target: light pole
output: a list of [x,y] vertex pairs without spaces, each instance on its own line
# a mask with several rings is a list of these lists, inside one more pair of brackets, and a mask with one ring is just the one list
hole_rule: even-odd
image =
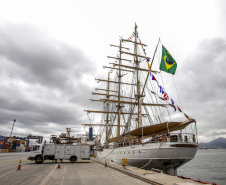
[[13,130],[15,122],[16,122],[16,119],[14,119],[13,122],[13,124],[10,136],[11,138]]

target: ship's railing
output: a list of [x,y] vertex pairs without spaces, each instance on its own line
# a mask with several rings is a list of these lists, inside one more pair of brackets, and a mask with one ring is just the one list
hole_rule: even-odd
[[194,143],[196,142],[196,138],[194,134],[186,133],[173,133],[165,135],[160,135],[155,137],[150,140],[150,142],[181,142]]
[[115,148],[127,146],[138,145],[146,143],[152,143],[169,142],[177,142],[192,143],[196,143],[196,138],[194,134],[186,133],[172,133],[174,134],[170,133],[172,134],[162,135],[158,135],[152,138],[148,141],[143,142],[141,138],[134,140],[127,141],[119,143],[114,143],[113,148]]

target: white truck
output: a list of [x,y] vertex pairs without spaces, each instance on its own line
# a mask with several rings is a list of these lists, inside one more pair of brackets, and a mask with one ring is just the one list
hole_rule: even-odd
[[54,161],[61,160],[70,160],[70,162],[75,162],[78,160],[89,160],[90,158],[90,146],[88,145],[72,145],[54,144],[37,144],[32,147],[32,150],[29,155],[28,160],[34,160],[36,164],[40,164],[44,162],[44,160],[48,159],[49,160],[56,160]]

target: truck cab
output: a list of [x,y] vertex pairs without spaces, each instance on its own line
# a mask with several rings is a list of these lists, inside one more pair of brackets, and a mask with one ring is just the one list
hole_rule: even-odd
[[32,146],[32,150],[30,151],[28,160],[35,160],[36,163],[42,163],[43,161],[42,153],[43,149],[43,145],[41,144],[37,144]]

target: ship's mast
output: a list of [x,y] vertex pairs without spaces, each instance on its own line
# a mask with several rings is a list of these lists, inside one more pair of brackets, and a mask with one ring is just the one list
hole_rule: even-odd
[[117,132],[117,136],[120,136],[120,112],[121,108],[120,101],[120,93],[121,89],[120,91],[121,85],[121,76],[122,78],[121,73],[121,65],[120,67],[121,63],[121,54],[122,40],[120,39],[119,55],[119,62],[118,77],[118,83],[119,81],[118,86],[118,102],[119,102],[117,106],[118,110],[117,109],[118,115],[118,122],[117,126],[118,124]]
[[[112,126],[117,126],[117,131],[116,136],[118,141],[120,138],[120,128],[124,125],[121,125],[121,114],[124,115],[126,114],[131,115],[136,115],[137,117],[136,122],[137,120],[137,127],[140,128],[142,127],[142,117],[149,114],[142,114],[141,109],[142,106],[161,106],[165,107],[167,104],[160,104],[144,102],[142,101],[143,93],[140,87],[139,75],[140,71],[147,72],[149,75],[150,69],[140,68],[138,58],[150,59],[149,57],[138,54],[138,45],[146,46],[145,44],[138,42],[137,31],[137,25],[135,24],[134,32],[135,36],[135,42],[130,39],[126,40],[124,39],[120,39],[119,46],[113,45],[109,45],[111,46],[119,48],[119,53],[118,57],[108,56],[108,58],[113,58],[118,60],[118,63],[110,63],[113,67],[104,66],[104,68],[108,68],[112,69],[117,70],[118,77],[117,80],[110,80],[110,73],[108,73],[108,79],[94,79],[100,82],[107,82],[107,89],[100,89],[96,88],[96,90],[106,91],[106,94],[100,93],[93,93],[93,95],[98,95],[107,97],[104,99],[90,99],[91,101],[96,102],[101,102],[106,103],[106,110],[104,111],[84,110],[88,113],[101,113],[106,114],[106,118],[104,126],[106,126],[106,145],[107,145],[111,131]],[[136,91],[135,98],[125,96],[121,96],[121,86],[123,85],[136,87]],[[136,75],[136,83],[128,83],[122,82],[122,71],[131,72]],[[137,112],[121,112],[122,104],[133,105],[137,105]],[[124,49],[128,50],[130,49],[122,46],[122,42],[130,42],[134,44],[134,52],[132,53],[124,50]],[[134,66],[122,64],[122,61],[127,61],[132,62],[132,61],[125,58],[122,58],[122,54],[133,56],[133,62]],[[113,114],[117,115],[117,119],[116,124],[109,124],[110,118],[109,114]],[[110,89],[110,83],[117,84],[119,89],[115,90]],[[116,103],[116,111],[110,111],[109,105]],[[137,101],[131,101],[123,100],[122,102],[121,98],[126,98],[133,100]],[[118,97],[115,99],[110,99],[110,97]],[[116,93],[118,94],[111,94]],[[156,71],[151,71],[154,72]],[[96,124],[99,125],[101,124]]]
[[[109,102],[106,102],[106,107],[107,105],[106,109],[107,108],[106,123],[106,143],[108,139],[108,133],[109,119],[109,112],[108,114],[109,110]],[[110,76],[110,72],[108,72],[108,76],[107,89],[108,90],[106,95],[106,99],[109,99],[109,84]]]
[[141,112],[141,108],[142,100],[140,94],[140,88],[139,73],[139,64],[137,52],[137,26],[135,22],[135,36],[134,51],[135,56],[134,57],[134,63],[136,64],[136,68],[137,84],[137,94],[136,94],[138,105],[138,119],[137,117],[138,125],[137,124],[138,128],[142,127],[142,121]]

